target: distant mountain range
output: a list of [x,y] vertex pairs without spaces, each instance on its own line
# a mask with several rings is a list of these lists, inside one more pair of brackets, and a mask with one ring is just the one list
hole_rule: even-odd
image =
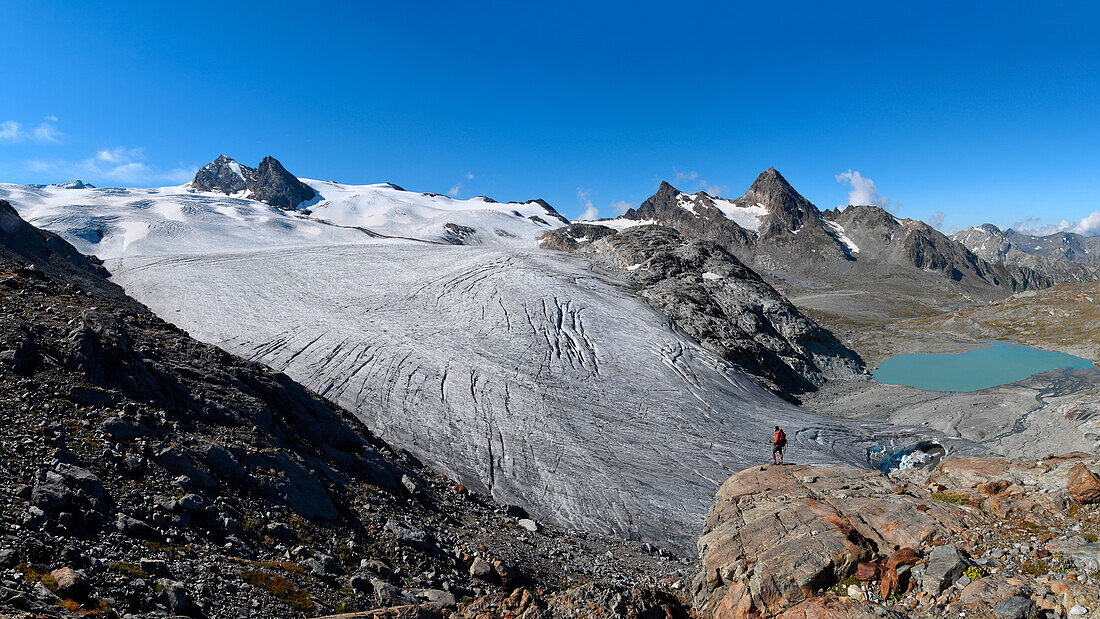
[[948,280],[967,293],[979,297],[1000,297],[1023,290],[1048,286],[1055,280],[1048,274],[1031,266],[982,258],[925,223],[909,219],[899,219],[878,206],[858,206],[822,211],[799,194],[777,170],[771,168],[761,173],[743,196],[730,200],[714,197],[704,192],[685,194],[664,181],[655,195],[617,219],[590,222],[620,229],[634,225],[657,224],[673,227],[686,235],[718,243],[759,272],[781,279],[835,283],[866,276],[880,276],[906,270],[923,279],[930,273]]
[[965,246],[977,255],[992,262],[1017,265],[1030,268],[1042,273],[1057,283],[1093,281],[1100,278],[1100,237],[1087,237],[1076,233],[1060,232],[1043,236],[1028,235],[1011,229],[1001,230],[992,224],[986,224],[976,227],[969,227],[952,234],[951,238]]

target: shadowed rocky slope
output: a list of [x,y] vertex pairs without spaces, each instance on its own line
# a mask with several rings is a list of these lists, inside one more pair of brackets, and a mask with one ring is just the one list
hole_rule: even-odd
[[101,270],[56,236],[40,233],[3,210],[6,218],[0,233],[0,412],[6,429],[0,440],[0,616],[145,615],[287,617],[405,605],[399,612],[494,612],[503,605],[523,606],[534,617],[560,616],[575,607],[683,616],[679,602],[667,593],[630,587],[682,580],[683,565],[641,545],[562,531],[527,519],[523,510],[495,505],[377,440],[359,421],[281,374],[198,342],[123,296],[115,285],[97,279]]

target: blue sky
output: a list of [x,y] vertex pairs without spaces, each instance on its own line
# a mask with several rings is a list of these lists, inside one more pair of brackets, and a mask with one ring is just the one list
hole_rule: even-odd
[[8,25],[0,42],[0,181],[53,182],[76,177],[103,185],[176,185],[222,151],[249,165],[272,153],[298,176],[356,183],[390,181],[410,189],[512,200],[543,197],[571,217],[591,206],[605,217],[647,198],[662,178],[686,190],[706,188],[723,195],[739,196],[761,170],[773,165],[820,208],[847,203],[855,182],[861,201],[877,200],[902,216],[939,221],[945,230],[990,221],[1002,225],[1075,224],[1100,206],[1100,9],[1054,2],[940,3],[684,3],[616,2],[500,3],[402,2],[356,3],[73,3],[7,1],[0,8]]

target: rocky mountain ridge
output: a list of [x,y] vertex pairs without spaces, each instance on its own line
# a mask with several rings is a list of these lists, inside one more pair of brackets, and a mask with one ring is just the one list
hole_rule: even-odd
[[812,278],[835,286],[849,279],[910,269],[919,278],[935,272],[967,293],[985,297],[1002,297],[1010,293],[1051,285],[1051,279],[1025,265],[995,263],[974,255],[967,249],[923,222],[897,219],[879,207],[859,205],[823,211],[801,196],[777,170],[770,168],[762,172],[742,196],[730,201],[703,193],[685,194],[663,181],[656,194],[608,224],[618,228],[646,223],[664,224],[692,237],[717,242],[758,272],[783,280]]
[[219,192],[229,195],[240,194],[282,209],[296,209],[301,203],[313,198],[317,194],[313,189],[288,172],[276,158],[267,155],[255,169],[242,165],[226,155],[222,154],[198,171],[189,186],[198,191]]
[[992,223],[974,227],[969,227],[952,234],[951,238],[967,247],[977,255],[991,262],[1026,267],[1041,273],[1055,283],[1086,282],[1100,279],[1100,237],[1088,237],[1074,233],[1060,232],[1044,236],[1024,234],[1010,228],[1003,231]]
[[545,234],[541,245],[576,252],[639,287],[640,293],[654,309],[669,317],[681,329],[780,396],[796,400],[798,394],[815,389],[828,378],[859,376],[863,371],[863,362],[829,333],[801,313],[764,280],[716,242],[694,239],[665,226],[637,226],[618,232],[602,225],[577,224]]

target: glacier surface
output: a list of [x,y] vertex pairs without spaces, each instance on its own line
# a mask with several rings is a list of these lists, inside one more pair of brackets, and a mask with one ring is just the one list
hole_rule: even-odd
[[[622,283],[595,272],[583,258],[537,248],[538,234],[557,223],[543,203],[505,204],[405,192],[387,185],[353,186],[307,181],[322,195],[303,212],[281,210],[245,198],[190,191],[188,186],[156,189],[71,189],[0,185],[0,192],[28,221],[64,236],[82,251],[99,256],[128,293],[197,338],[274,367],[353,412],[384,439],[475,490],[524,507],[537,517],[572,528],[630,536],[694,555],[694,544],[718,485],[735,471],[769,461],[771,427],[782,424],[790,440],[790,462],[875,466],[874,457],[932,438],[954,449],[953,444],[927,432],[821,416],[786,403],[684,335]],[[447,222],[470,228],[465,245],[444,245]]]

